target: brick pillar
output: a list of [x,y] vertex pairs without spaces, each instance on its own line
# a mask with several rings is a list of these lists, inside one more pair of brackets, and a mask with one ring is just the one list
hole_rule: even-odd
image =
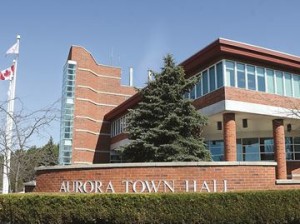
[[277,162],[276,177],[278,179],[287,179],[287,172],[286,161],[285,142],[285,137],[284,128],[283,119],[276,119],[274,120],[273,121],[273,131],[274,145],[275,161]]
[[236,161],[237,159],[237,155],[236,136],[236,129],[235,114],[233,113],[226,113],[224,114],[223,115],[223,121],[224,129],[223,127],[224,143],[224,151],[225,161]]

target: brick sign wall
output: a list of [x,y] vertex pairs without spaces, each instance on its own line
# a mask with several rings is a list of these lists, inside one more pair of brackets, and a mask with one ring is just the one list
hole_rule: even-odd
[[36,186],[34,191],[39,192],[64,192],[87,193],[149,193],[164,192],[168,193],[177,192],[223,192],[249,190],[284,189],[300,188],[300,183],[276,183],[275,172],[276,163],[272,162],[191,162],[187,163],[150,163],[128,164],[107,164],[45,167],[37,168]]

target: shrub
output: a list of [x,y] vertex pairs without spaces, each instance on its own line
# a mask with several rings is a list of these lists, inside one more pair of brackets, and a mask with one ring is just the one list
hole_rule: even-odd
[[152,194],[42,194],[20,194],[4,195],[0,196],[0,223],[77,223],[300,223],[300,190],[288,190],[284,191],[268,191],[246,192],[224,193],[210,193]]

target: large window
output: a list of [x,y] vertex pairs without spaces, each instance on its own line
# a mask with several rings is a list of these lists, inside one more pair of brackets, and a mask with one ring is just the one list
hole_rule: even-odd
[[[218,89],[224,86],[224,75],[223,70],[224,64],[224,60],[223,60],[219,62],[215,64],[214,64],[196,75],[200,77],[198,82],[196,83],[195,87],[188,92],[184,94],[184,97],[187,98],[192,99],[196,99],[200,97]],[[234,69],[233,67],[231,68],[233,72],[232,74],[233,76],[233,82],[234,80]],[[230,63],[234,65],[234,63],[230,62],[229,63],[230,65]]]
[[300,75],[272,69],[229,60],[223,60],[198,73],[200,78],[196,86],[184,95],[187,98],[196,99],[220,88],[226,86],[241,88],[251,90],[264,92],[286,96],[300,98]]
[[300,98],[300,75],[290,73],[276,70],[253,65],[251,65],[239,62],[226,60],[224,64],[226,73],[226,86],[229,86],[241,88],[245,88],[251,90],[259,91],[281,95],[286,96],[292,97],[296,97]]
[[[271,137],[269,138],[244,138],[236,140],[237,146],[237,161],[275,161],[274,150],[274,141]],[[300,160],[300,137],[286,137],[285,140],[286,156],[286,160]],[[213,161],[220,161],[224,160],[224,140],[211,140],[206,142],[207,146],[211,153]]]

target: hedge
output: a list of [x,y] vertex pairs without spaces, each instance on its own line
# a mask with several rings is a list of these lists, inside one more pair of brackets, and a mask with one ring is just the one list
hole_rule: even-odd
[[154,194],[48,194],[22,194],[0,195],[0,223],[58,223],[56,224],[65,223],[300,223],[300,190],[286,190],[284,191],[265,191],[230,193],[210,193]]

